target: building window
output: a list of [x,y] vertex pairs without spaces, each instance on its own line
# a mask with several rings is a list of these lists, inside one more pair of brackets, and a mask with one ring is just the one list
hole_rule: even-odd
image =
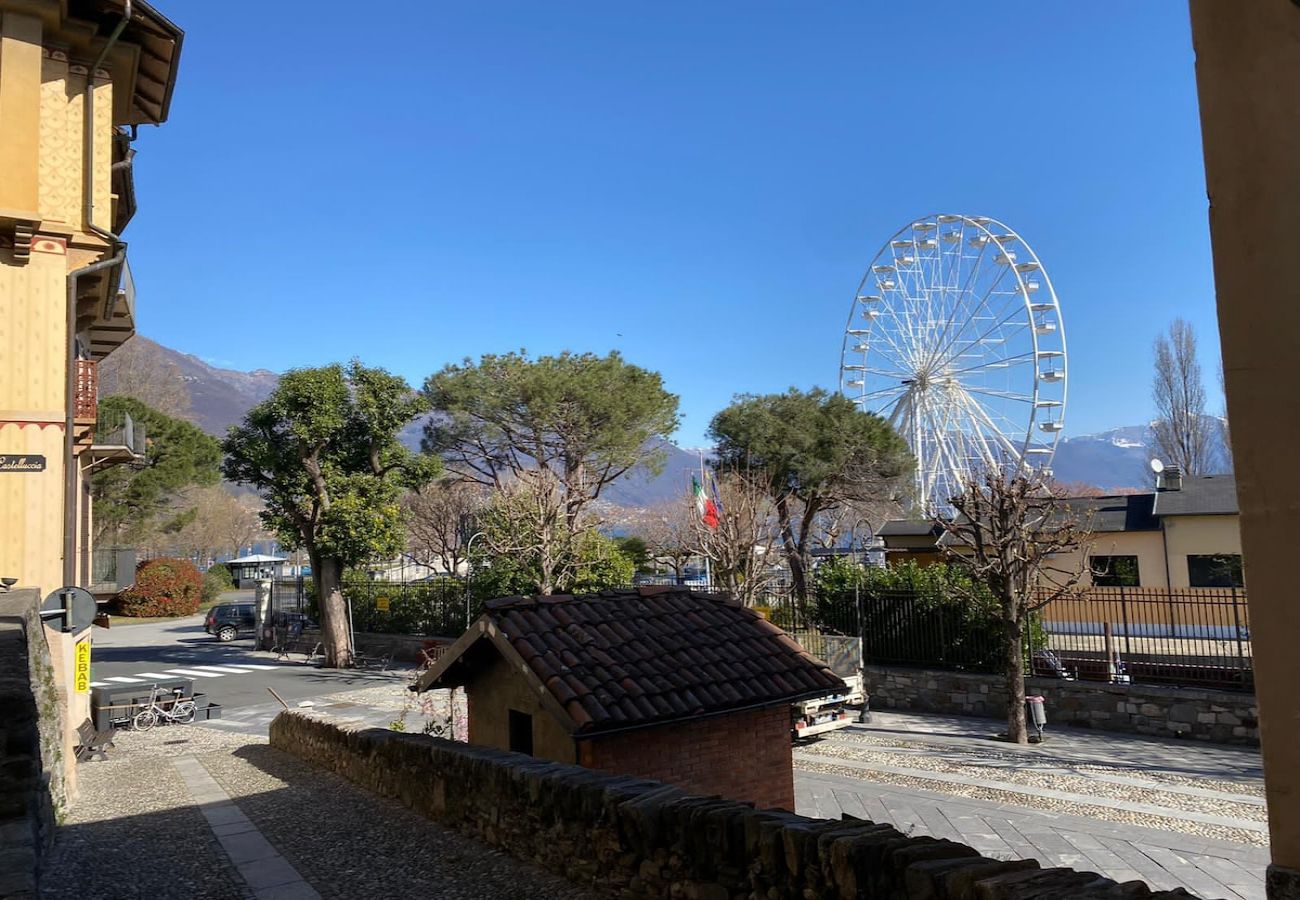
[[1187,561],[1190,587],[1244,587],[1242,561],[1240,554],[1209,554],[1207,555],[1187,555]]
[[1089,560],[1093,585],[1101,587],[1136,587],[1140,585],[1138,557],[1134,555],[1115,555],[1099,556],[1093,555]]
[[532,716],[516,710],[510,709],[508,713],[509,750],[529,755],[533,755],[533,739]]

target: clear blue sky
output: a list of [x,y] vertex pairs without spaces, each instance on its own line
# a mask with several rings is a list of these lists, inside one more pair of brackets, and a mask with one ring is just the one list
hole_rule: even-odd
[[683,402],[679,444],[699,445],[710,417],[736,393],[836,384],[844,317],[863,269],[889,234],[921,214],[946,211],[995,216],[1018,230],[1042,257],[1061,298],[1072,359],[1067,437],[1150,418],[1151,339],[1177,315],[1196,325],[1217,406],[1217,334],[1192,52],[1186,4],[904,3],[621,3],[591,2],[159,3],[188,33],[169,124],[140,132],[136,173],[140,212],[128,230],[143,334],[226,367],[279,369],[358,357],[420,381],[447,362],[494,351],[620,350],[634,363],[659,370]]

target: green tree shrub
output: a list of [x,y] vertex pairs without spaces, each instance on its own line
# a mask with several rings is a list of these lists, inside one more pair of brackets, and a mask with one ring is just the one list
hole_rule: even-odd
[[999,671],[1004,645],[999,609],[991,593],[981,584],[973,582],[967,569],[958,564],[918,565],[914,560],[886,567],[862,567],[846,557],[825,562],[816,570],[814,595],[808,616],[824,630],[853,634],[858,620],[854,604],[861,603],[865,621],[865,659],[988,672]]
[[206,572],[202,574],[201,589],[201,598],[203,603],[211,603],[215,601],[221,593],[229,589],[228,585],[219,576],[210,572]]
[[222,590],[231,590],[234,586],[233,576],[228,566],[224,563],[216,563],[208,568],[206,574],[218,579],[222,586]]
[[119,595],[116,603],[118,614],[129,617],[188,616],[198,612],[203,591],[202,578],[196,566],[188,560],[171,558],[159,558],[141,562],[137,567],[134,584]]

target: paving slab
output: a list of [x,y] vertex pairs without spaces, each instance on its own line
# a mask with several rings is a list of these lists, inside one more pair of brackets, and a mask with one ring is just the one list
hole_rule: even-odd
[[1025,858],[1102,873],[1121,882],[1141,879],[1159,890],[1183,887],[1204,898],[1264,900],[1263,872],[1268,862],[1261,767],[1257,750],[1064,729],[1054,733],[1046,744],[1020,747],[991,740],[999,724],[993,720],[874,712],[872,726],[853,726],[796,749],[796,796],[801,814],[826,818],[844,814],[893,824],[906,832],[960,840],[995,858]]

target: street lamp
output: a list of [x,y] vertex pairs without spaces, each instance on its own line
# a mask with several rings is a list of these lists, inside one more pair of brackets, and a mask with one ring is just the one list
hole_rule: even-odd
[[466,562],[467,566],[465,596],[465,629],[469,629],[471,618],[471,596],[473,567],[472,548],[475,540],[484,536],[484,532],[477,532],[468,539],[466,547]]
[[[855,607],[858,623],[858,672],[863,699],[857,720],[859,724],[867,724],[871,722],[869,707],[869,695],[866,688],[865,671],[865,617],[860,594],[861,572],[854,572],[854,591]],[[865,521],[869,533],[874,537],[874,530],[866,519],[860,517],[854,524],[853,533],[854,543],[859,544],[858,529]],[[860,550],[854,549],[854,562],[861,567]]]

